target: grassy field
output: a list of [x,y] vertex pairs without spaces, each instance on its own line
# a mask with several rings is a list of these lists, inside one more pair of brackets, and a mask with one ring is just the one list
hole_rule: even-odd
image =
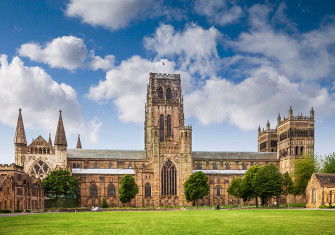
[[151,212],[137,211],[129,212],[125,211],[119,212],[92,212],[70,213],[44,214],[15,216],[11,217],[0,217],[0,234],[91,234],[158,234],[233,234],[237,233],[248,234],[335,234],[335,211],[305,210],[269,209],[254,209],[250,210],[193,211],[155,211]]

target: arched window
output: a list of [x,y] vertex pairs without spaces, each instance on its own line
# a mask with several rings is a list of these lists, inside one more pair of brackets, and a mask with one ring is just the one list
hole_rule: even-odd
[[221,196],[221,188],[222,187],[218,186],[216,188],[216,196]]
[[30,174],[35,177],[38,178],[45,178],[50,171],[50,167],[44,162],[40,160],[39,161],[35,163],[35,164],[32,168]]
[[94,164],[93,168],[94,167],[95,168],[99,168],[99,166],[97,161],[95,161]]
[[300,155],[303,155],[304,151],[304,147],[302,145],[300,148]]
[[159,99],[163,99],[164,95],[163,97],[163,91],[162,87],[159,87],[158,92],[158,97]]
[[197,162],[196,164],[196,168],[197,170],[201,170],[202,168],[202,163],[201,162]]
[[90,196],[93,197],[97,197],[98,195],[98,190],[96,184],[91,184],[90,189]]
[[172,99],[172,95],[171,88],[167,88],[166,93],[166,99],[168,100]]
[[230,168],[230,163],[226,162],[225,165],[225,167],[228,171]]
[[151,197],[151,187],[150,183],[146,183],[145,186],[145,197]]
[[171,121],[171,115],[167,115],[167,136],[169,139],[172,135],[172,127],[171,124],[172,126]]
[[162,169],[161,177],[162,189],[162,195],[176,195],[177,193],[177,175],[176,168],[174,164],[171,160],[167,160],[163,166]]
[[160,142],[163,142],[164,140],[164,116],[162,115],[160,115],[159,123],[159,127],[160,133],[159,131],[160,135]]
[[115,188],[114,184],[111,183],[108,188],[108,192],[107,192],[109,197],[115,197],[116,195]]

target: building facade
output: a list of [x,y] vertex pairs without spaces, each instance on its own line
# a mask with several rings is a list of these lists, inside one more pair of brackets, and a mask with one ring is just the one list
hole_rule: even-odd
[[41,135],[27,145],[21,111],[19,111],[19,115],[15,138],[15,163],[23,168],[25,173],[43,179],[53,169],[69,169],[75,177],[80,178],[80,206],[99,206],[104,198],[110,206],[122,206],[118,199],[121,178],[126,174],[133,175],[139,188],[139,192],[131,204],[135,206],[166,206],[187,205],[184,194],[183,184],[193,172],[202,171],[209,176],[210,194],[199,203],[209,205],[237,203],[237,199],[228,195],[227,188],[233,178],[237,176],[243,176],[248,168],[254,165],[275,164],[282,172],[290,171],[293,159],[308,151],[314,152],[314,111],[311,109],[311,116],[305,118],[301,115],[294,116],[291,108],[287,119],[278,117],[278,123],[276,129],[271,129],[268,122],[266,130],[258,130],[258,152],[204,152],[192,150],[192,127],[184,125],[184,110],[180,74],[168,74],[150,73],[145,108],[144,139],[145,149],[141,151],[129,150],[93,150],[83,149],[79,134],[76,149],[68,149],[64,126],[60,111],[54,143],[52,143],[50,136],[47,142]]
[[306,207],[311,208],[318,208],[321,206],[335,206],[335,174],[319,173],[314,173],[311,178],[311,179],[308,184],[306,190]]

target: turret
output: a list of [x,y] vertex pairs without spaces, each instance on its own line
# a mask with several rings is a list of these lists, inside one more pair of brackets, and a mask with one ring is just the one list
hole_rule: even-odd
[[14,142],[15,148],[15,163],[18,165],[22,166],[23,164],[23,154],[25,153],[26,145],[27,147],[27,142],[25,132],[21,110],[21,108],[20,107],[19,112],[18,119],[16,129]]
[[277,126],[280,124],[281,120],[280,112],[279,114],[278,112],[277,121]]
[[291,106],[290,107],[288,113],[289,120],[290,119],[294,118],[293,117],[293,110]]
[[50,146],[52,146],[51,133],[49,133],[49,137],[48,142]]
[[269,119],[266,124],[266,130],[269,131],[270,131],[270,124]]
[[310,119],[313,120],[314,120],[314,111],[313,106],[310,111]]
[[192,126],[188,125],[189,126],[185,126],[181,131],[181,153],[184,154],[192,154]]
[[82,149],[81,141],[80,136],[78,133],[77,143],[76,148],[78,149]]
[[261,132],[261,128],[259,124],[258,130],[258,134],[259,136]]
[[62,117],[62,112],[60,109],[59,113],[59,117],[57,127],[54,144],[57,148],[59,150],[64,150],[66,151],[67,146],[67,142],[64,127]]

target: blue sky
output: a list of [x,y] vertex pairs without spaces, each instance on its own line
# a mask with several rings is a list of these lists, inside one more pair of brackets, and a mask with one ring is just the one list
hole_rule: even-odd
[[69,147],[74,147],[77,133],[81,134],[83,147],[102,149],[143,149],[143,133],[144,101],[149,72],[181,73],[185,104],[186,124],[193,124],[193,150],[234,151],[257,151],[257,128],[268,120],[275,126],[277,114],[287,115],[288,106],[292,105],[294,112],[308,114],[312,105],[316,111],[316,151],[321,154],[334,152],[335,108],[335,6],[333,1],[255,1],[201,0],[191,1],[123,0],[105,1],[72,0],[64,1],[25,1],[5,0],[0,3],[0,162],[9,163],[14,161],[13,139],[19,106],[23,109],[23,115],[28,142],[40,135],[47,138],[49,132],[54,136],[59,108],[63,112]]

